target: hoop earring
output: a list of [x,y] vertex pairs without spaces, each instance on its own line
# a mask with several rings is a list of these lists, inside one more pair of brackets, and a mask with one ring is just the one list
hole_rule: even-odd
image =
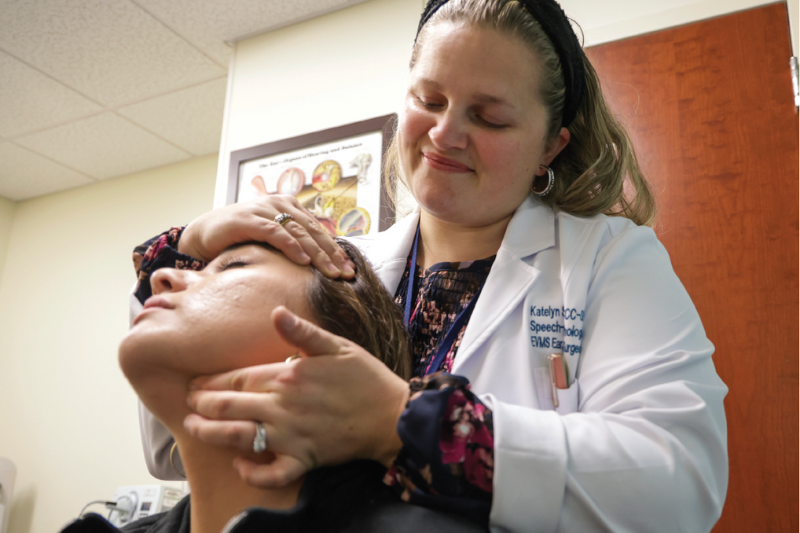
[[170,459],[170,463],[174,471],[181,477],[185,479],[186,479],[186,477],[185,473],[180,472],[176,466],[174,460],[174,456],[175,452],[177,449],[177,442],[174,442],[171,448],[169,458]]
[[554,171],[550,167],[543,165],[539,165],[547,170],[548,180],[547,186],[541,191],[534,190],[533,183],[531,187],[531,191],[536,195],[541,197],[546,195],[550,192],[554,185],[555,177]]

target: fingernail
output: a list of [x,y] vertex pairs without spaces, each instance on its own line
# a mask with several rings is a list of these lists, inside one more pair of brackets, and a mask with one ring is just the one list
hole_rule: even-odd
[[341,271],[338,267],[337,268],[333,262],[329,261],[327,264],[327,266],[330,272],[335,276],[341,275]]
[[301,252],[299,256],[300,260],[304,262],[310,262],[311,260],[310,256],[307,254],[303,252]]
[[194,409],[196,403],[195,399],[197,395],[193,392],[189,392],[191,393],[187,396],[187,404],[190,408]]
[[348,263],[346,263],[343,269],[343,273],[347,276],[352,276],[356,273],[355,272],[354,268]]

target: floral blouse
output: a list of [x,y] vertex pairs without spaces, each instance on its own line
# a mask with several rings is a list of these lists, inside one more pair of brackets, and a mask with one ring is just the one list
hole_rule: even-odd
[[[417,288],[408,327],[412,340],[414,377],[410,381],[411,397],[396,427],[404,445],[391,468],[385,473],[384,482],[395,489],[402,499],[414,504],[456,513],[488,526],[492,500],[493,464],[494,457],[492,412],[471,392],[466,378],[449,374],[466,328],[465,323],[438,368],[430,368],[433,358],[456,318],[469,303],[486,278],[494,261],[494,257],[480,261],[453,263],[439,263],[428,269],[417,268]],[[149,277],[158,268],[169,267],[182,269],[201,270],[207,264],[176,251],[183,228],[174,228],[136,247],[132,258],[139,279],[135,294],[141,303],[152,295]],[[411,264],[410,257],[407,267],[396,293],[395,302],[404,308]]]

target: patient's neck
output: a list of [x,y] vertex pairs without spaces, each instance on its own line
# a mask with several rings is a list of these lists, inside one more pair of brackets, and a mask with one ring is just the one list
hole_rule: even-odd
[[238,472],[232,465],[233,459],[240,454],[236,451],[211,447],[191,437],[185,436],[177,438],[178,446],[191,490],[191,533],[219,533],[230,519],[246,509],[255,506],[276,509],[288,509],[296,504],[301,482],[296,483],[282,489],[268,490],[249,486],[241,479]]
[[[219,533],[230,519],[246,509],[255,506],[276,509],[288,509],[296,504],[302,480],[280,489],[269,490],[256,488],[248,485],[241,479],[238,472],[233,466],[233,459],[243,454],[236,450],[208,445],[189,435],[183,428],[183,420],[189,412],[186,402],[189,380],[165,373],[159,376],[149,376],[144,385],[138,383],[134,385],[143,402],[165,425],[176,440],[187,479],[191,489],[190,533]],[[256,462],[269,462],[272,458],[268,451],[256,456],[251,452],[245,457]]]

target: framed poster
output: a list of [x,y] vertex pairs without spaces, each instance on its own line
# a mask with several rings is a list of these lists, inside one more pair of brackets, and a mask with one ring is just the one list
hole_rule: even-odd
[[384,157],[394,129],[396,113],[359,122],[232,152],[226,205],[273,194],[292,194],[334,236],[354,236],[383,231],[395,222],[395,211],[384,184],[383,175]]

